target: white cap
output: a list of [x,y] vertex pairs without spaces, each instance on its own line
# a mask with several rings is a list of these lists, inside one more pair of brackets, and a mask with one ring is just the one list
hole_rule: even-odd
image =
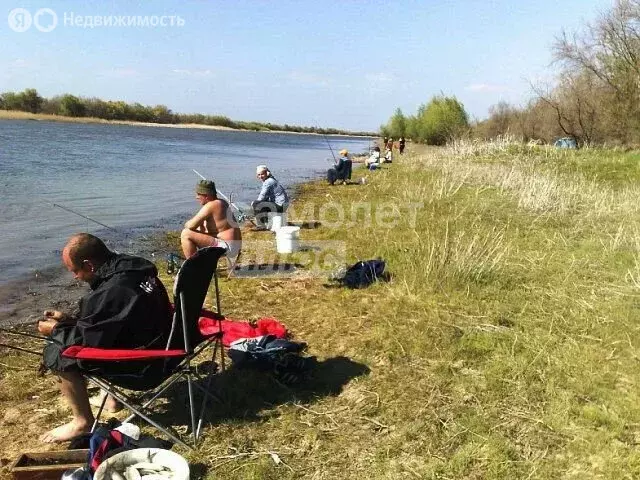
[[256,168],[256,172],[257,174],[262,172],[263,171],[268,171],[268,167],[265,165],[258,165]]

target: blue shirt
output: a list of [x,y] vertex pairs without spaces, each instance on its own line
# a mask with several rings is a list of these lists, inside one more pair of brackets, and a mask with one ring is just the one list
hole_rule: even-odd
[[283,206],[288,204],[288,197],[285,190],[274,177],[270,176],[263,183],[261,191],[257,198],[258,202],[266,201],[267,202],[272,202],[279,206]]

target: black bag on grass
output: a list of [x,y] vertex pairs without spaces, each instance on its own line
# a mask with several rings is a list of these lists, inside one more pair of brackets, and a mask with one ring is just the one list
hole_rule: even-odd
[[343,278],[339,280],[346,287],[353,289],[357,289],[366,287],[384,276],[385,262],[382,260],[369,260],[365,261],[360,261],[348,268]]

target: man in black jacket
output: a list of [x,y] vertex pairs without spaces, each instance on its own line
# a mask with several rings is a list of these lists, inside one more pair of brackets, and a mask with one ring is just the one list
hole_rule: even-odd
[[351,180],[352,170],[352,160],[350,159],[348,150],[344,149],[339,152],[340,156],[333,167],[328,170],[327,175],[327,179],[330,185],[334,185],[335,181],[341,181],[345,185],[347,184],[347,180]]
[[108,348],[165,348],[171,325],[170,305],[166,290],[157,276],[157,269],[152,263],[142,258],[114,253],[107,248],[101,240],[91,234],[81,233],[71,237],[62,251],[62,260],[65,266],[77,279],[88,283],[92,290],[79,301],[79,315],[71,316],[58,311],[46,311],[38,326],[40,332],[51,337],[52,342],[48,343],[43,352],[43,363],[61,378],[61,392],[71,406],[73,417],[72,421],[45,433],[40,439],[46,443],[66,441],[89,431],[94,420],[91,410],[83,372],[103,374],[107,378],[111,373],[121,375],[141,369],[139,365],[125,364],[116,366],[117,372],[105,370],[102,366],[89,364],[62,357],[61,353],[67,347],[73,345]]

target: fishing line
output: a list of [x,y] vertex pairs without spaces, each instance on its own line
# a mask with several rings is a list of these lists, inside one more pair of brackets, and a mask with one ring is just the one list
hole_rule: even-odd
[[98,221],[92,218],[80,213],[69,208],[56,203],[52,203],[52,205],[66,211],[76,215],[87,220],[91,221],[112,231],[117,232],[117,230],[116,229]]
[[[68,212],[76,215],[87,220],[91,221],[112,231],[116,233],[120,233],[124,234],[125,238],[129,235],[127,232],[122,231],[122,232],[118,230],[94,219],[69,208],[56,203],[52,203],[52,205]],[[176,258],[181,258],[178,254],[169,253],[167,256],[167,273],[169,274],[174,273],[179,266],[178,261],[177,263]],[[151,252],[151,257],[155,257],[155,252]]]

